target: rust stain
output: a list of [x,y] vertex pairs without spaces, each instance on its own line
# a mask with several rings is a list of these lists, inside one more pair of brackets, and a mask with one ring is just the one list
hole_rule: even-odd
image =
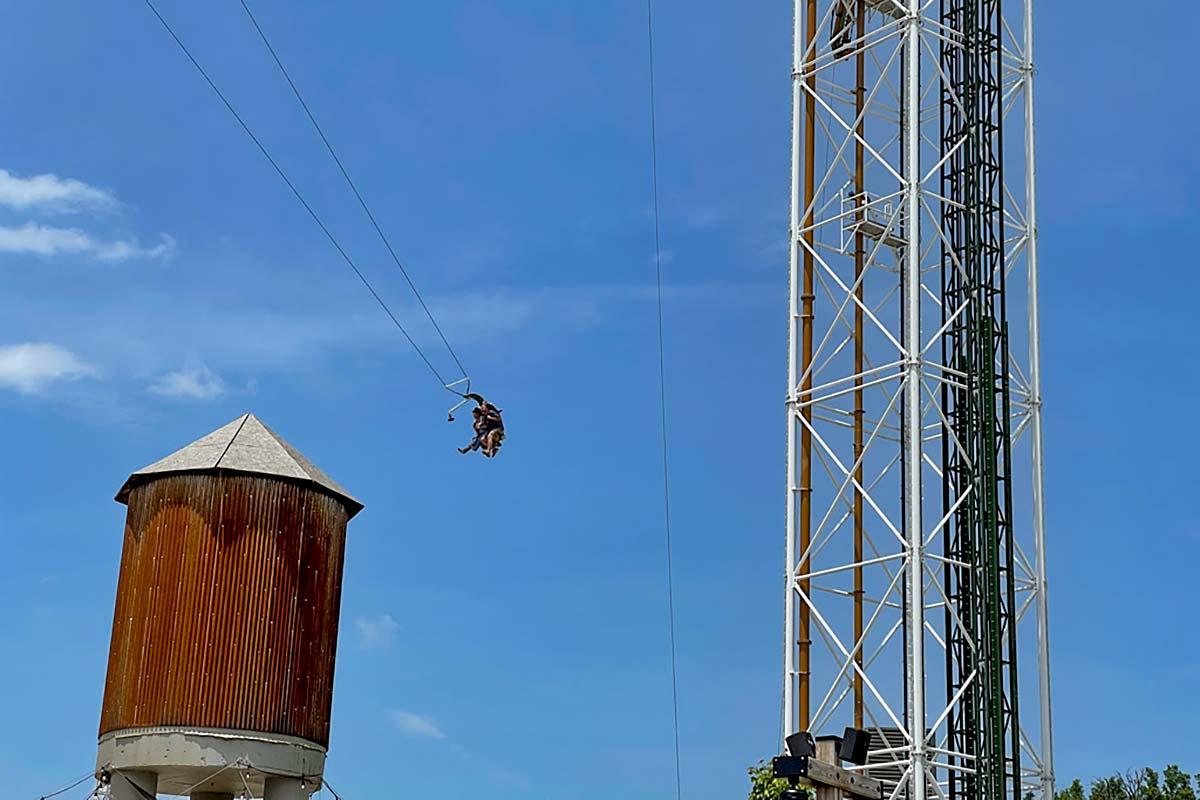
[[307,486],[270,477],[229,474],[172,474],[137,485],[130,493],[100,731],[167,725],[225,728],[296,736],[327,746],[348,511],[341,500]]

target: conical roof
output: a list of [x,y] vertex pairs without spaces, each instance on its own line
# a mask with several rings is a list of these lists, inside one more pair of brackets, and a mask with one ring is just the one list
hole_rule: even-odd
[[133,473],[114,498],[119,502],[127,503],[130,492],[138,484],[165,474],[219,471],[276,476],[314,484],[344,501],[352,517],[363,508],[362,504],[254,415],[249,412],[170,455]]

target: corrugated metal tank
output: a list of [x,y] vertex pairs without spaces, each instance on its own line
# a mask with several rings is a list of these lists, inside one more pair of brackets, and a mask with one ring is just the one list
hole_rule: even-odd
[[305,740],[325,749],[328,743],[347,522],[363,506],[252,415],[247,415],[131,476],[116,498],[128,506],[100,731],[101,742],[138,731],[266,735],[274,741]]
[[168,475],[135,487],[130,496],[100,734],[127,728],[176,725],[245,730],[297,736],[327,746],[347,511],[340,500],[282,479],[236,475]]

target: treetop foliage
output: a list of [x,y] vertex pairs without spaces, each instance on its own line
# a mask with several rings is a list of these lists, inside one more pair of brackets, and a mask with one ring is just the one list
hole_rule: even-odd
[[[761,760],[758,764],[747,769],[752,786],[747,800],[779,800],[783,791],[789,788],[788,780],[774,777],[771,763]],[[809,794],[811,800],[813,794]]]
[[[1076,779],[1066,788],[1057,793],[1055,800],[1198,800],[1192,774],[1182,771],[1178,765],[1168,765],[1161,775],[1155,769],[1147,768],[1120,773],[1093,781],[1089,787],[1085,787],[1082,780]],[[787,781],[773,777],[770,763],[762,761],[748,770],[752,788],[747,800],[777,800],[788,785]]]
[[1177,765],[1168,765],[1161,776],[1156,770],[1148,768],[1120,773],[1093,781],[1090,788],[1086,788],[1078,778],[1068,787],[1057,793],[1056,800],[1198,800],[1193,783],[1193,775],[1182,771]]

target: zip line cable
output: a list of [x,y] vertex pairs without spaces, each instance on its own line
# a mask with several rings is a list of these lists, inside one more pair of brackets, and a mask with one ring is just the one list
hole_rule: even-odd
[[[651,157],[655,231],[655,254],[658,330],[660,404],[667,573],[676,785],[677,799],[682,796],[674,595],[665,363],[665,343],[662,284],[661,227],[658,181],[656,104],[654,70],[654,44],[652,0],[647,0],[647,29],[651,128]],[[456,393],[391,310],[327,226],[239,113],[150,0],[144,0],[145,4],[295,197],[438,381],[445,387]],[[245,1],[240,0],[241,4],[310,120],[413,292],[455,363],[466,377],[465,369],[343,164]]]
[[404,277],[445,347],[464,377],[468,376],[466,370],[426,303],[423,297],[396,253],[391,243],[334,148],[269,39],[245,0],[240,0],[241,5],[260,38],[299,102],[309,120],[355,196],[359,204],[385,246],[392,260]]
[[244,120],[161,14],[151,0],[143,1],[177,45],[255,145],[340,255],[432,373],[443,386],[456,394],[461,394],[450,387],[445,379],[375,289],[327,226],[272,156],[269,151]]
[[676,789],[677,800],[682,797],[676,636],[674,600],[668,434],[668,422],[666,392],[665,347],[662,277],[660,205],[659,201],[653,17],[652,0],[647,0],[646,6],[651,133],[651,164],[655,234],[655,258],[657,301],[662,464],[669,622]]

